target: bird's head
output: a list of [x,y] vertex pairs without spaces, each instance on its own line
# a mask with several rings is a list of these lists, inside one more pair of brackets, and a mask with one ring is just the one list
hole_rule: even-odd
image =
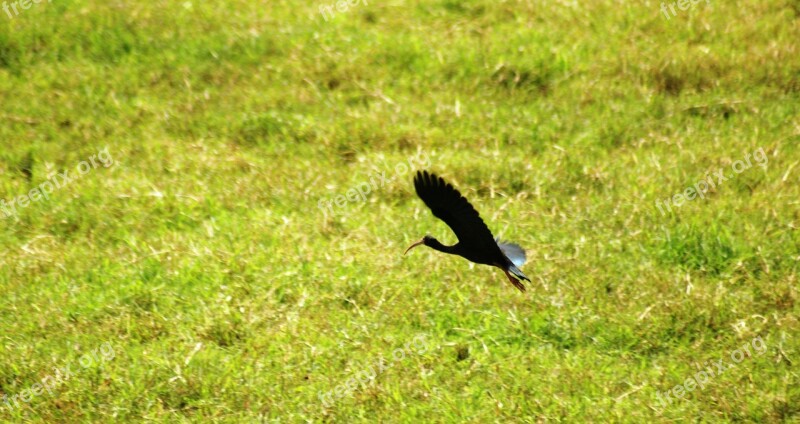
[[423,245],[430,246],[431,241],[436,241],[434,240],[436,239],[429,235],[425,235],[423,238],[409,246],[404,253],[404,255],[413,248],[418,247],[416,246]]

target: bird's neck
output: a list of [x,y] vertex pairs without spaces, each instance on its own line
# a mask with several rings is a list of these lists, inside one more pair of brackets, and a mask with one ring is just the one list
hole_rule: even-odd
[[451,254],[460,254],[457,248],[458,244],[452,246],[448,246],[444,245],[436,239],[431,238],[426,244],[429,247],[435,250],[446,253]]

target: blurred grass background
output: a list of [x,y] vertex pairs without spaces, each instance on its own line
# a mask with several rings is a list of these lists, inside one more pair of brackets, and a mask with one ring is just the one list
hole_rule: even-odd
[[[170,422],[630,422],[657,421],[797,422],[800,412],[798,362],[798,182],[800,155],[800,1],[701,2],[666,19],[659,2],[478,0],[362,1],[326,20],[319,9],[335,3],[283,1],[155,2],[58,0],[0,17],[0,200],[10,201],[107,148],[115,165],[97,168],[0,223],[0,394],[18,395],[60,367],[109,342],[116,355],[100,368],[80,369],[52,395],[42,394],[14,409],[0,404],[0,420],[11,422],[94,422],[102,420]],[[403,258],[405,246],[428,232],[446,243],[456,239],[415,197],[410,174],[395,169],[415,156],[429,159],[429,168],[455,184],[477,208],[496,235],[527,247],[529,260],[522,270],[534,280],[525,296],[513,289],[499,271],[419,248]],[[706,362],[724,357],[759,336],[768,348],[663,409],[656,396],[680,384]],[[769,163],[737,174],[708,194],[662,215],[655,205],[733,163],[762,147]],[[421,334],[430,348],[396,362],[370,384],[324,408],[319,397]],[[382,173],[393,179],[359,200],[326,214],[317,206]]]

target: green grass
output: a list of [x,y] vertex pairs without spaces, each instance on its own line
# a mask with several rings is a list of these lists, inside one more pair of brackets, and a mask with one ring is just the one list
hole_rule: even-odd
[[[800,215],[800,3],[796,0],[701,2],[667,20],[656,2],[476,0],[367,1],[326,21],[318,9],[330,1],[114,2],[59,0],[34,4],[11,19],[0,9],[0,200],[16,199],[107,148],[114,166],[99,166],[0,222],[0,395],[19,396],[68,363],[75,373],[67,380],[12,409],[0,403],[1,422],[686,422],[796,422],[800,417],[798,266]],[[448,179],[469,198],[497,236],[525,246],[530,261],[521,269],[534,280],[523,296],[496,270],[422,248],[403,256],[404,247],[428,232],[448,244],[456,239],[414,195],[410,172],[397,167],[411,160]],[[731,353],[758,338],[767,347],[666,407],[658,408],[658,397],[720,358],[731,364]],[[730,178],[704,195],[662,214],[656,206],[723,168]],[[367,198],[324,212],[318,202],[334,200],[383,173],[389,181],[374,186]],[[375,381],[325,405],[319,397],[373,371]],[[761,147],[769,162],[734,175],[731,166]],[[101,346],[112,346],[114,355],[96,356]],[[78,365],[94,350],[92,366]]]

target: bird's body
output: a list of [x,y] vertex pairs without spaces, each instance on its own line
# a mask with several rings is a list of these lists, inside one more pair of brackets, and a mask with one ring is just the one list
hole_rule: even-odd
[[525,291],[525,286],[517,279],[530,280],[518,269],[526,260],[524,250],[515,244],[501,242],[493,237],[491,232],[472,205],[452,186],[439,177],[426,171],[418,171],[414,179],[415,189],[418,195],[431,210],[434,215],[446,223],[456,235],[459,241],[455,245],[449,246],[444,245],[434,238],[428,235],[408,248],[405,252],[419,245],[425,245],[441,252],[458,255],[475,263],[494,266],[503,270],[511,283],[521,291]]

